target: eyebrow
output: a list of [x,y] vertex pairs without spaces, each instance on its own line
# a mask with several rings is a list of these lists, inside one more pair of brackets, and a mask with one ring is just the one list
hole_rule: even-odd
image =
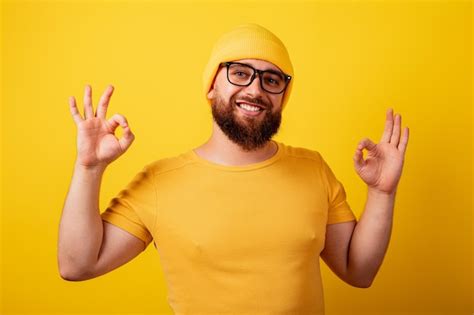
[[[271,72],[277,74],[285,74],[281,71],[276,69],[269,68],[262,70],[265,71]],[[244,62],[237,62],[239,63],[247,65],[251,67],[256,68],[252,65]]]

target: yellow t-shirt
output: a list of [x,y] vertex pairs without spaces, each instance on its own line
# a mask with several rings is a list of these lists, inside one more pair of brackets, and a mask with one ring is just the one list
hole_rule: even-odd
[[207,161],[192,150],[174,157],[157,160],[145,166],[119,195],[112,199],[102,218],[140,238],[148,245],[153,240],[159,254],[168,288],[168,303],[177,315],[194,315],[233,314],[245,315],[270,314],[324,314],[324,298],[320,272],[319,257],[324,247],[326,224],[357,220],[347,202],[344,189],[318,151],[291,146],[275,141],[278,145],[278,152],[267,160],[243,166],[226,166]]

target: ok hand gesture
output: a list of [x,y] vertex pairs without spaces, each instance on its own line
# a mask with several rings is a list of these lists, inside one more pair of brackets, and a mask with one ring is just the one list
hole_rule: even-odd
[[[403,134],[400,140],[401,126],[401,115],[397,114],[394,119],[392,108],[387,110],[386,116],[385,129],[379,144],[373,143],[370,139],[366,138],[360,141],[353,158],[356,172],[368,186],[369,189],[388,194],[394,194],[396,190],[402,171],[404,161],[404,157],[408,141],[409,130],[406,126]],[[367,158],[363,159],[363,150],[365,147],[368,151]]]
[[[104,168],[127,150],[135,138],[128,125],[125,117],[119,114],[113,115],[110,119],[106,120],[106,113],[109,102],[114,89],[110,84],[100,99],[96,113],[94,114],[91,97],[92,92],[90,86],[86,84],[84,95],[84,120],[80,115],[77,108],[75,99],[72,95],[69,99],[70,111],[77,126],[77,154],[76,165],[83,166],[89,168]],[[117,139],[113,132],[119,125],[123,128],[124,133],[121,139]]]

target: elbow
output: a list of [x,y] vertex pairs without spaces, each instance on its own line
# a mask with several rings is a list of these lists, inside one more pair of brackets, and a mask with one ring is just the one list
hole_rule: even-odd
[[62,279],[68,281],[81,281],[82,279],[82,278],[79,273],[72,270],[64,267],[65,266],[59,266],[59,274]]
[[372,285],[374,278],[370,277],[357,277],[351,276],[353,277],[346,277],[345,280],[346,278],[345,282],[350,285],[357,288],[368,288]]
[[68,281],[82,281],[87,280],[93,278],[92,274],[93,274],[94,265],[88,264],[83,262],[79,263],[69,257],[62,255],[57,255],[57,265],[59,274],[62,279]]
[[64,280],[69,281],[81,281],[89,279],[91,277],[87,277],[86,273],[77,268],[73,268],[71,265],[67,264],[58,264],[58,269],[60,277]]
[[368,280],[363,280],[353,281],[349,283],[351,286],[359,288],[368,288],[372,286],[373,280],[374,279],[366,279]]
[[61,271],[60,269],[59,273],[61,278],[64,280],[72,282],[83,281],[91,279],[94,276],[89,276],[89,274],[87,273],[71,272]]
[[350,284],[353,286],[359,288],[367,288],[371,287],[372,283],[370,282],[366,283],[362,283]]
[[348,269],[345,275],[346,282],[345,280],[345,282],[354,287],[359,288],[367,288],[371,287],[374,280],[376,274],[370,272],[364,271],[358,271],[350,270]]
[[75,281],[82,281],[78,278],[74,277],[67,274],[60,273],[61,278],[66,281],[74,282]]
[[65,271],[61,269],[60,268],[59,273],[60,277],[64,280],[69,281],[80,281],[80,280],[77,276],[72,273]]
[[57,258],[57,265],[59,274],[62,279],[68,281],[77,281],[77,278],[76,273],[73,272],[73,268],[71,268],[71,264],[67,262],[67,260],[60,255],[58,255]]

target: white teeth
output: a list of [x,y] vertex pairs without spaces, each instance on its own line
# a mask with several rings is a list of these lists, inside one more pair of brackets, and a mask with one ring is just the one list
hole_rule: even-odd
[[247,110],[252,111],[260,111],[260,108],[258,107],[253,106],[241,103],[239,104],[238,105],[238,106]]

